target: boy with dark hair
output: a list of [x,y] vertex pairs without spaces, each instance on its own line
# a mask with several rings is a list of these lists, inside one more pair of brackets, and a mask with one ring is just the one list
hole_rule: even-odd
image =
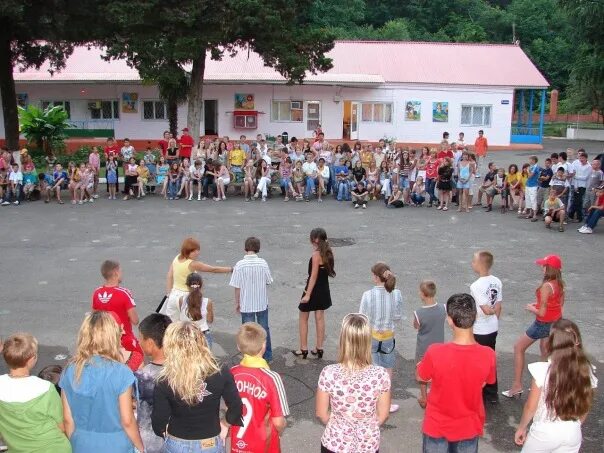
[[537,191],[537,214],[541,213],[542,209],[543,203],[548,196],[550,188],[550,182],[553,176],[552,164],[552,160],[550,158],[546,158],[544,162],[544,168],[541,169],[539,176],[539,183]]
[[141,347],[145,354],[152,360],[141,369],[135,372],[138,381],[139,395],[139,404],[137,410],[137,419],[140,433],[147,453],[160,453],[164,443],[164,439],[155,435],[152,428],[151,419],[151,414],[153,410],[153,397],[156,379],[162,368],[165,360],[163,349],[163,340],[165,332],[172,320],[164,314],[153,313],[142,320],[138,327]]
[[366,209],[366,206],[369,199],[369,194],[363,182],[358,182],[355,187],[351,192],[352,201],[355,209],[358,209],[360,203],[363,209]]
[[235,311],[241,314],[242,323],[255,322],[261,325],[266,332],[266,346],[264,354],[264,359],[270,362],[272,358],[272,352],[268,316],[268,299],[267,288],[273,281],[269,266],[265,260],[257,255],[260,250],[260,239],[253,237],[248,237],[244,243],[245,253],[243,259],[237,262],[233,269],[230,285],[235,291]]
[[483,433],[485,413],[482,397],[482,389],[485,384],[494,384],[496,376],[496,359],[495,352],[489,348],[476,343],[472,329],[477,315],[475,299],[469,294],[454,294],[447,300],[447,322],[453,331],[453,342],[430,345],[421,361],[417,366],[416,376],[419,381],[431,382],[431,390],[429,394],[423,424],[423,452],[428,453],[448,451],[478,451],[478,439]]
[[289,413],[287,398],[282,380],[279,374],[270,370],[268,364],[262,357],[266,348],[267,335],[264,329],[259,324],[252,322],[246,322],[240,328],[236,337],[238,350],[243,354],[243,361],[231,369],[236,385],[245,408],[244,416],[244,427],[231,426],[231,453],[254,453],[258,452],[277,453],[281,452],[279,438],[287,424],[285,418]]

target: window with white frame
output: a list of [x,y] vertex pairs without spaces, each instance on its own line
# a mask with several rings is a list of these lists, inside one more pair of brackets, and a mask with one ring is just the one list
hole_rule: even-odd
[[488,105],[462,105],[461,116],[461,126],[490,126],[491,124],[492,106]]
[[361,112],[361,120],[364,122],[373,122],[392,123],[392,103],[362,103]]
[[89,101],[89,108],[91,116],[91,119],[119,119],[119,100],[109,100],[107,101]]
[[276,122],[303,122],[303,101],[288,100],[284,101],[272,100],[271,117],[271,121]]
[[147,100],[143,102],[143,110],[142,114],[144,120],[163,120],[167,118],[167,108],[165,102],[161,101]]
[[44,110],[51,106],[62,106],[63,108],[66,112],[69,119],[71,118],[70,105],[70,101],[60,100],[62,101],[56,100],[52,100],[54,101],[42,101],[41,103],[43,111]]

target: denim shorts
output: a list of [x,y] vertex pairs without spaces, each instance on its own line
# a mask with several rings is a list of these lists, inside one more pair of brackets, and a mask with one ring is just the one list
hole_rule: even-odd
[[469,189],[471,188],[471,184],[469,180],[465,182],[464,182],[460,180],[457,183],[457,189]]
[[408,177],[400,176],[399,181],[399,188],[402,189],[409,189],[410,186],[409,179]]
[[395,364],[395,359],[396,359],[394,351],[395,349],[395,339],[393,338],[387,340],[381,341],[372,338],[372,350],[371,348],[373,364],[388,369],[393,369]]
[[167,434],[163,449],[163,453],[225,453],[224,445],[221,439],[217,436],[213,438],[201,440],[189,440],[181,439]]
[[539,340],[545,338],[549,336],[551,326],[554,322],[543,322],[536,320],[529,327],[526,331],[526,335],[530,338],[534,340]]

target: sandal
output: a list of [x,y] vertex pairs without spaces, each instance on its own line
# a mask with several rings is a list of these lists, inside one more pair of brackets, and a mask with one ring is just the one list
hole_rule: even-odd
[[302,357],[302,359],[307,359],[308,354],[308,350],[304,350],[300,349],[301,350],[291,351],[294,356],[298,357]]
[[507,398],[513,398],[517,397],[518,398],[522,395],[523,391],[523,389],[517,390],[519,391],[512,392],[511,388],[510,390],[502,391],[501,394]]
[[448,209],[448,207],[446,206],[445,207],[444,206],[442,210],[444,211],[447,211]]

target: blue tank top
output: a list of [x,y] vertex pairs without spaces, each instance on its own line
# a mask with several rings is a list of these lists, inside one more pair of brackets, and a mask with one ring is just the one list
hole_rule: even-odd
[[460,179],[464,180],[468,180],[470,176],[470,167],[469,165],[467,166],[460,166],[459,175]]

